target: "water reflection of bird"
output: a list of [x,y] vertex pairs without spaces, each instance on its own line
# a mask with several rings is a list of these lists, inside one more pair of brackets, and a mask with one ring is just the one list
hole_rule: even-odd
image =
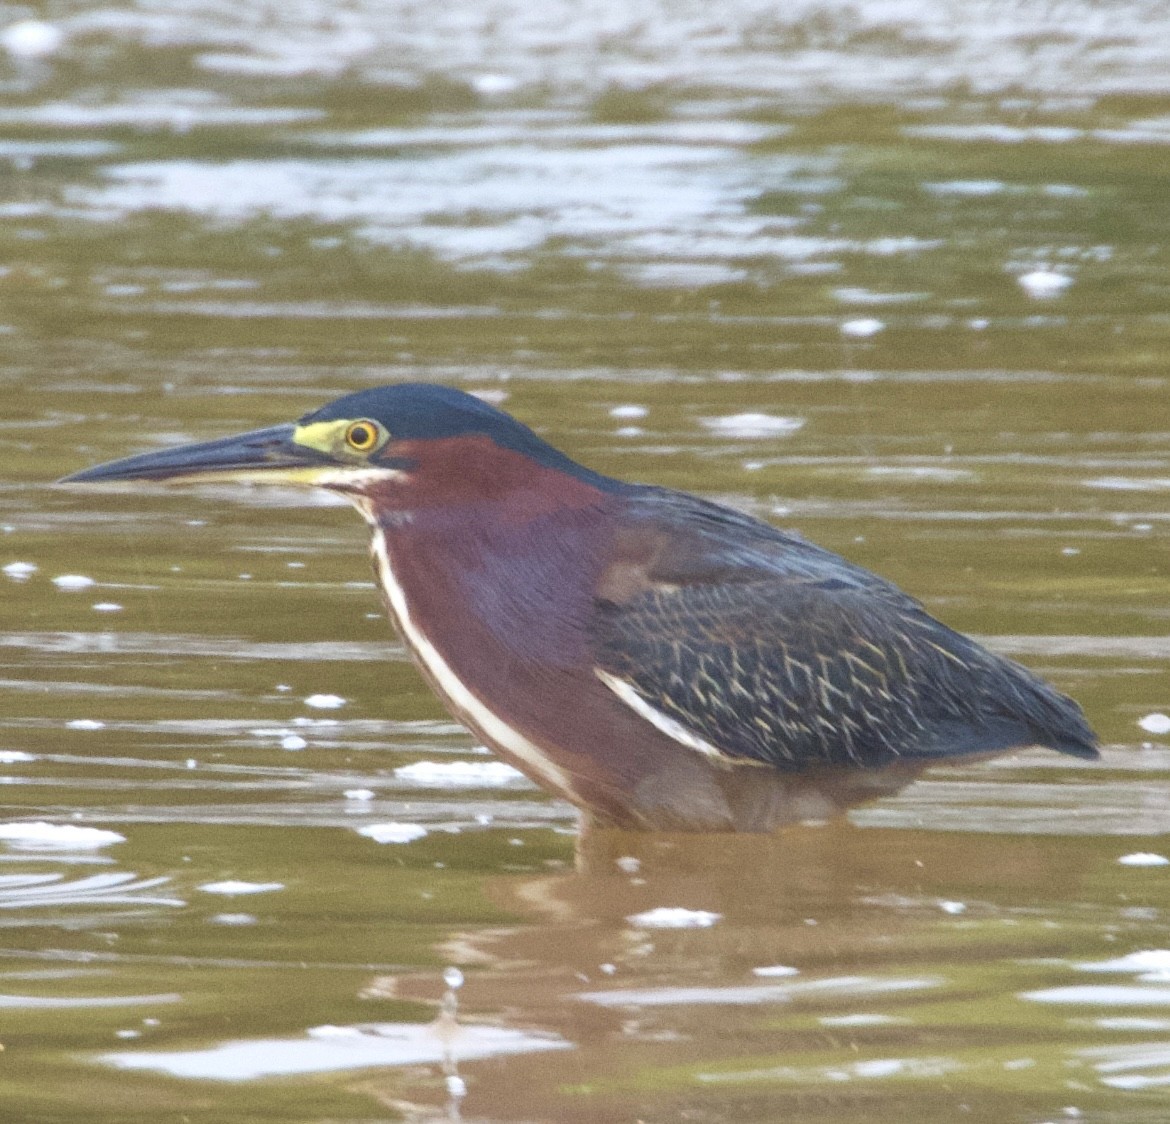
[[1085,759],[1097,757],[1094,735],[1076,704],[1024,669],[944,626],[895,586],[825,550],[722,506],[680,492],[618,481],[578,465],[510,416],[456,389],[405,383],[342,397],[299,421],[211,442],[134,456],[80,472],[67,481],[231,479],[321,486],[348,496],[370,524],[375,569],[389,613],[420,668],[449,710],[498,753],[548,790],[573,802],[604,824],[668,830],[767,830],[786,822],[819,817],[900,787],[931,763],[1037,745]]

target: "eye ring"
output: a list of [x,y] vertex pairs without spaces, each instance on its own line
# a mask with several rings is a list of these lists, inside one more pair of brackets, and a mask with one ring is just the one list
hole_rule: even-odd
[[351,450],[362,453],[371,452],[378,444],[380,435],[377,423],[369,420],[360,420],[352,423],[346,428],[344,436],[347,445]]

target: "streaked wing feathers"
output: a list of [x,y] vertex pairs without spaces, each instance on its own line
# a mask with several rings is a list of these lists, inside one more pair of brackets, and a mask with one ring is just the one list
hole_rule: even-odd
[[655,489],[653,500],[617,547],[617,558],[599,587],[595,639],[598,669],[628,685],[645,704],[730,759],[796,769],[818,764],[879,765],[899,757],[931,757],[981,752],[1035,743],[1084,756],[1094,756],[1093,737],[1078,708],[1025,669],[991,653],[931,618],[917,602],[876,576],[802,540],[715,505]]

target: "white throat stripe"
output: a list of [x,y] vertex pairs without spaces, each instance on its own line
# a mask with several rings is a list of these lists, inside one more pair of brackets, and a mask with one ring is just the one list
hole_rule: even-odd
[[386,594],[395,623],[403,639],[429,674],[445,702],[468,725],[504,754],[512,758],[551,789],[572,800],[573,788],[566,772],[553,763],[542,749],[488,708],[458,676],[412,618],[406,597],[394,573],[383,532],[377,525],[373,526],[372,553],[382,587]]

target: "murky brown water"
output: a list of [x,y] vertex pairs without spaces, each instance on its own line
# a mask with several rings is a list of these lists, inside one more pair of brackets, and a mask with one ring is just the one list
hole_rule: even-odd
[[[1170,865],[1170,683],[1167,679],[1170,293],[1170,17],[1161,3],[850,3],[680,5],[307,3],[282,7],[177,2],[49,5],[53,28],[17,27],[27,9],[0,8],[0,739],[0,1117],[7,1121],[802,1121],[909,1120],[1162,1122],[1170,1076]],[[48,482],[97,459],[290,419],[341,392],[409,376],[482,391],[600,470],[723,497],[896,579],[946,620],[1042,672],[1081,700],[1107,746],[1099,766],[1038,754],[945,770],[843,822],[764,840],[594,836],[576,857],[574,816],[484,754],[444,716],[391,637],[369,579],[364,530],[350,510],[282,491],[71,493]]]

